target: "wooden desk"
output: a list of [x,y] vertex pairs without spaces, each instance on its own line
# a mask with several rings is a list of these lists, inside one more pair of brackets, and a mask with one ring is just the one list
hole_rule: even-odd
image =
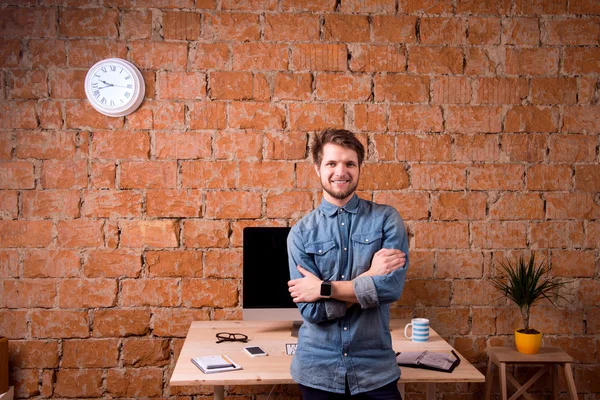
[[[572,357],[567,354],[559,348],[543,347],[538,354],[532,355],[523,354],[517,351],[516,348],[504,347],[492,347],[488,349],[489,360],[486,377],[485,399],[489,400],[493,381],[493,375],[492,370],[494,365],[498,366],[502,400],[507,400],[507,379],[518,391],[511,396],[510,400],[523,396],[530,400],[534,398],[525,391],[542,376],[546,371],[551,371],[553,384],[553,399],[558,400],[559,393],[558,386],[558,371],[559,365],[563,369],[566,379],[571,399],[576,400],[578,399],[571,367],[573,361]],[[521,385],[511,374],[506,371],[506,364],[541,364],[542,366],[525,384]]]
[[[291,323],[281,322],[213,321],[192,322],[170,380],[171,386],[187,386],[210,385],[214,386],[214,399],[219,400],[224,399],[224,385],[256,385],[295,384],[289,372],[292,356],[285,355],[285,343],[296,343],[298,339],[291,336]],[[409,383],[423,383],[427,385],[427,400],[435,399],[435,384],[439,382],[485,382],[485,377],[459,353],[462,362],[451,374],[447,373],[402,367],[401,372],[400,389],[404,399],[404,384]],[[404,327],[410,320],[391,320],[390,326],[392,331],[393,346],[395,351],[416,351],[429,350],[449,353],[453,348],[434,331],[430,328],[430,340],[426,343],[418,343],[407,340],[404,336]],[[240,370],[213,374],[204,374],[189,361],[193,356],[224,354],[229,356],[244,368]],[[248,335],[248,343],[228,342],[216,344],[215,334],[219,332],[242,333]],[[249,345],[260,345],[269,355],[265,357],[251,357],[243,351],[243,347]]]

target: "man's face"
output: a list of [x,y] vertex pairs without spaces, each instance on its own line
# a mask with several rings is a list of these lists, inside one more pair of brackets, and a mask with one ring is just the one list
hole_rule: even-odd
[[357,187],[360,175],[360,166],[358,162],[358,155],[354,150],[348,149],[334,144],[328,143],[323,148],[323,155],[321,164],[319,166],[315,165],[315,169],[320,179],[324,192],[325,199],[331,203],[342,207],[353,195]]

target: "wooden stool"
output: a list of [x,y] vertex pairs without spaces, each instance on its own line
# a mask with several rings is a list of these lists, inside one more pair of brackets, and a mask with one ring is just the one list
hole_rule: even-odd
[[[552,375],[553,391],[553,399],[557,400],[559,395],[558,380],[558,373],[559,365],[563,369],[567,383],[571,400],[577,400],[578,398],[572,371],[571,366],[573,358],[558,348],[545,347],[541,348],[539,353],[534,355],[528,355],[520,353],[515,348],[503,347],[492,347],[487,349],[489,357],[485,385],[485,400],[490,400],[493,377],[492,369],[494,364],[499,368],[499,374],[502,400],[507,400],[507,379],[518,391],[512,395],[509,400],[513,400],[523,396],[530,400],[534,398],[525,391],[547,371],[551,371]],[[506,364],[542,364],[542,367],[523,385],[519,384],[515,378],[506,371]]]

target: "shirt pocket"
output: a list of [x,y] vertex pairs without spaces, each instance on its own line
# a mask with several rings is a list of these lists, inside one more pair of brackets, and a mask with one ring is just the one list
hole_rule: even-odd
[[306,252],[311,255],[321,275],[320,278],[330,280],[335,276],[337,268],[338,258],[338,252],[335,251],[336,245],[334,240],[327,241],[315,242],[307,244],[306,248]]
[[353,262],[352,279],[363,273],[369,269],[374,255],[377,251],[381,249],[382,243],[382,234],[378,231],[368,233],[356,233],[352,235],[353,249]]

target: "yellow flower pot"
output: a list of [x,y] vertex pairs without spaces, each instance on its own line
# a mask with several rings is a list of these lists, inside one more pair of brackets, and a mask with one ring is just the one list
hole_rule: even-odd
[[525,354],[537,354],[540,350],[542,339],[542,332],[534,333],[522,333],[515,329],[515,344],[519,352]]

